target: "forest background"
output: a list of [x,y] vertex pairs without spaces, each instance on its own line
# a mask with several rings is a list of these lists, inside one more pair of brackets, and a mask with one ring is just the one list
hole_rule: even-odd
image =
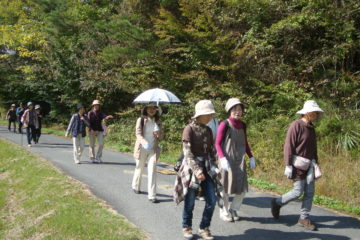
[[283,175],[282,147],[288,124],[299,116],[294,113],[301,108],[305,100],[315,99],[326,112],[325,117],[316,124],[320,163],[325,176],[317,181],[316,202],[360,216],[360,60],[360,2],[355,0],[124,0],[0,0],[0,103],[4,110],[12,103],[32,101],[40,103],[46,115],[45,123],[60,125],[63,130],[75,108],[76,103],[81,102],[89,107],[93,99],[102,100],[104,112],[115,115],[115,119],[107,122],[109,129],[108,142],[119,150],[131,152],[135,138],[134,134],[135,120],[139,115],[141,107],[130,104],[137,94],[149,88],[159,87],[172,91],[183,101],[182,105],[163,106],[164,113],[162,117],[166,136],[161,145],[163,154],[161,160],[174,163],[181,150],[180,138],[183,129],[193,112],[196,101],[209,98],[214,102],[219,120],[226,119],[224,104],[229,97],[238,97],[248,105],[244,119],[248,126],[249,141],[258,164],[250,182],[282,193],[292,185]]

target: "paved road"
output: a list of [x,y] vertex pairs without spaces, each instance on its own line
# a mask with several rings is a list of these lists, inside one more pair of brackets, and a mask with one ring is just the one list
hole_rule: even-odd
[[[181,226],[181,216],[183,204],[176,206],[172,200],[172,189],[175,176],[158,174],[158,197],[161,203],[155,204],[148,202],[146,194],[136,195],[131,191],[131,183],[134,166],[134,162],[131,155],[124,154],[109,150],[104,150],[103,158],[104,164],[92,164],[84,158],[84,164],[76,165],[72,159],[72,143],[69,139],[43,134],[39,143],[30,148],[26,146],[24,137],[24,146],[30,151],[50,161],[65,173],[86,184],[96,196],[104,200],[122,215],[149,234],[150,238],[154,240],[171,240],[182,239]],[[360,220],[339,214],[317,207],[313,207],[312,214],[312,219],[318,223],[319,231],[310,232],[296,225],[300,206],[300,202],[293,202],[282,209],[280,220],[273,220],[269,207],[272,195],[251,190],[244,199],[244,203],[240,212],[241,220],[235,223],[225,223],[219,220],[218,214],[219,210],[216,207],[211,227],[212,232],[217,239],[228,240],[242,239],[246,240],[285,239],[297,240],[310,239],[333,240],[360,239]],[[10,133],[4,127],[0,127],[0,137],[4,138],[21,145],[21,135]],[[197,231],[204,203],[198,200],[195,205],[193,226]],[[142,190],[146,190],[147,179],[144,177]],[[159,164],[159,169],[168,169],[166,165]]]

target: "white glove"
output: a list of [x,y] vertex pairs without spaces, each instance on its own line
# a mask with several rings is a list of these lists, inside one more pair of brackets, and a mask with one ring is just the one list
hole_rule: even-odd
[[289,165],[291,166],[286,166],[285,168],[284,175],[286,175],[288,179],[292,178],[293,166]]
[[250,160],[250,170],[254,170],[254,169],[256,166],[256,162],[254,157],[251,157]]
[[221,169],[226,170],[224,171],[228,171],[230,168],[228,160],[227,161],[226,157],[222,157],[221,159],[220,157],[220,163]]
[[148,151],[152,148],[151,147],[149,143],[147,143],[143,145],[143,148],[147,151]]

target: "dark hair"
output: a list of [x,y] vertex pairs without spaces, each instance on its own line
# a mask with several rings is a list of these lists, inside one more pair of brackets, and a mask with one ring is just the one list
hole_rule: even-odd
[[228,114],[229,116],[231,111],[231,110],[238,105],[240,105],[242,109],[243,115],[245,112],[245,108],[244,104],[237,104],[235,105],[229,109]]
[[[158,122],[160,120],[160,116],[159,109],[157,106],[153,106],[156,108],[156,114],[154,115],[155,121],[156,122]],[[146,116],[146,117],[148,116],[147,109],[149,106],[146,106],[142,108],[141,113],[142,116]]]

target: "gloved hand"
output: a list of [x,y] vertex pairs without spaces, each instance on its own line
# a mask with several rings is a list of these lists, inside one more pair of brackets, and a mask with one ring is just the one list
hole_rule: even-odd
[[147,143],[143,145],[143,148],[147,151],[149,151],[151,148],[150,144]]
[[254,169],[256,166],[256,162],[254,157],[251,157],[250,160],[250,170],[254,170]]
[[291,166],[286,166],[285,168],[284,175],[286,175],[288,179],[292,178],[293,166],[289,165]]
[[228,160],[227,161],[226,157],[222,157],[221,159],[220,157],[220,163],[221,169],[226,170],[224,171],[228,171],[230,168]]

